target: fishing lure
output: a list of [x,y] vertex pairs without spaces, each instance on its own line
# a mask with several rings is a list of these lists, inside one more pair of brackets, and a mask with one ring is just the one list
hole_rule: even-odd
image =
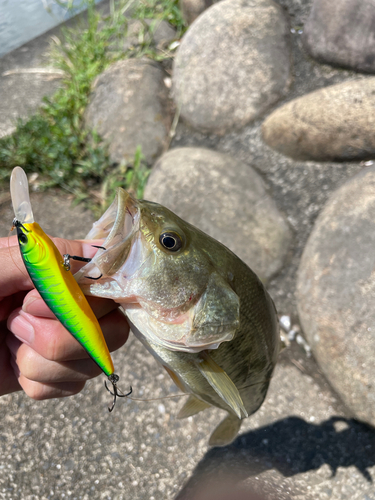
[[105,381],[105,387],[114,397],[112,406],[108,408],[111,413],[115,405],[117,397],[125,397],[132,393],[132,388],[128,394],[122,394],[117,387],[119,376],[114,373],[114,366],[99,323],[82,291],[70,271],[70,259],[91,261],[82,257],[71,256],[67,254],[63,258],[55,245],[34,220],[30,201],[27,177],[22,168],[14,167],[10,183],[12,202],[15,215],[12,228],[16,227],[20,252],[27,271],[34,285],[47,305],[63,325],[82,346],[107,377],[113,388],[113,393],[108,387]]

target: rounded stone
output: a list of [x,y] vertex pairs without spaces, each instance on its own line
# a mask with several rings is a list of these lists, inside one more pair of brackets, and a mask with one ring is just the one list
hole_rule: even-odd
[[99,76],[94,83],[89,103],[85,115],[86,126],[96,130],[108,145],[111,160],[115,163],[128,162],[133,160],[137,145],[141,146],[143,154],[148,162],[152,163],[162,152],[169,130],[171,122],[171,102],[168,96],[168,90],[164,84],[165,72],[158,64],[146,59],[129,59],[118,61]]
[[215,2],[212,0],[180,0],[179,3],[183,18],[187,25],[192,24],[195,19]]
[[210,235],[228,247],[254,270],[264,282],[281,268],[287,253],[291,240],[291,232],[284,218],[278,211],[274,202],[267,193],[262,179],[252,168],[225,155],[208,149],[187,147],[174,149],[163,155],[154,166],[145,190],[144,198],[162,204],[184,219]]
[[309,16],[305,25],[302,39],[305,47],[311,56],[325,63],[351,68],[358,71],[375,73],[375,37],[374,33],[375,17],[375,3],[371,0],[314,0]]
[[136,48],[141,50],[143,45],[148,43],[158,51],[163,50],[174,40],[176,39],[177,35],[176,29],[164,20],[155,20],[145,18],[147,19],[129,19],[126,36],[124,39],[123,50],[133,50]]
[[375,124],[375,77],[365,79],[350,81],[323,88],[293,100],[277,109],[267,117],[262,126],[263,139],[269,146],[283,154],[297,160],[330,161],[346,161],[372,158],[375,154],[375,136],[374,132]]
[[290,57],[288,24],[281,7],[271,0],[224,0],[213,5],[196,19],[184,36],[175,58],[173,79],[175,100],[181,111],[181,116],[193,127],[203,131],[222,134],[232,129],[238,129],[265,112],[269,107],[285,95],[290,83]]
[[317,361],[331,384],[339,394],[344,402],[355,414],[358,418],[375,426],[375,310],[374,306],[375,290],[375,167],[363,171],[333,193],[317,220],[304,250],[298,272],[297,289],[298,311],[303,329]]

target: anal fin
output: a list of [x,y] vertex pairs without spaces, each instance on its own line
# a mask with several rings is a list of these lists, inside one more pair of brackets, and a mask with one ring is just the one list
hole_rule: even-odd
[[229,444],[234,440],[238,433],[241,425],[242,421],[233,415],[228,415],[217,427],[212,434],[209,441],[209,446],[225,446]]
[[196,361],[196,365],[200,372],[205,378],[219,396],[231,407],[240,420],[242,418],[241,411],[246,418],[248,415],[240,394],[236,386],[227,374],[212,358],[207,352],[203,351],[198,354],[200,359]]
[[180,410],[177,416],[178,419],[182,419],[196,414],[210,407],[211,405],[207,403],[200,400],[194,396],[191,395]]

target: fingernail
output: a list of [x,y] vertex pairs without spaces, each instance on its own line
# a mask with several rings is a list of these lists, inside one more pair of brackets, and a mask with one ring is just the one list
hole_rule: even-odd
[[30,297],[26,297],[22,306],[22,310],[25,312],[28,312],[28,310],[32,303],[33,303],[38,300],[43,300],[39,297],[35,297],[31,296]]
[[31,323],[27,319],[25,315],[21,310],[17,316],[13,320],[12,318],[8,326],[9,330],[21,341],[29,345],[33,343],[35,334],[34,329]]

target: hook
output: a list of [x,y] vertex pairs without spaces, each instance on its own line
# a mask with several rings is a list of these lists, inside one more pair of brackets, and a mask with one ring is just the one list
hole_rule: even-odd
[[84,276],[85,278],[93,280],[99,280],[103,275],[104,274],[100,274],[100,276],[96,277]]
[[125,397],[129,396],[132,392],[132,387],[130,387],[130,391],[126,394],[122,394],[117,387],[117,382],[119,381],[119,377],[117,374],[113,374],[108,377],[108,380],[112,383],[113,391],[113,392],[110,390],[108,386],[106,380],[104,384],[107,390],[110,394],[114,397],[113,402],[111,407],[108,407],[109,412],[112,412],[115,406],[117,397]]

